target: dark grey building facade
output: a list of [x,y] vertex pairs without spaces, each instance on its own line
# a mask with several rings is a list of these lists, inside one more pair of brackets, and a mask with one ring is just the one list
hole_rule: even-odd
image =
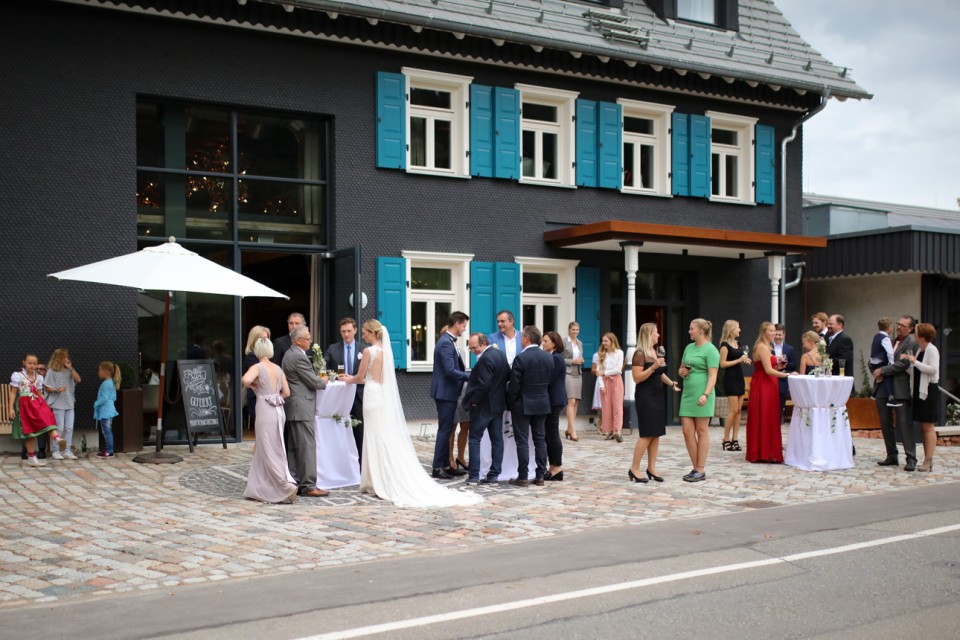
[[[387,3],[393,12],[374,17],[362,3],[154,0],[116,2],[11,1],[3,10],[0,45],[6,69],[0,114],[0,189],[7,303],[0,311],[3,362],[13,371],[27,350],[45,359],[55,347],[66,346],[90,381],[102,358],[153,368],[159,360],[159,317],[138,308],[137,291],[52,280],[45,274],[137,250],[173,235],[184,246],[291,296],[290,302],[176,293],[169,356],[175,360],[197,345],[218,362],[233,435],[240,438],[243,423],[238,380],[248,328],[259,323],[280,334],[289,311],[303,311],[321,345],[336,339],[339,317],[380,318],[403,343],[402,393],[409,419],[435,417],[428,391],[432,343],[447,311],[461,308],[474,316],[472,328],[494,329],[489,309],[500,306],[496,282],[486,306],[476,303],[483,265],[514,265],[517,322],[531,321],[564,333],[574,318],[592,330],[588,346],[610,329],[622,339],[644,321],[657,321],[672,353],[682,349],[691,318],[740,319],[746,338],[771,314],[771,281],[766,253],[801,253],[801,129],[781,157],[781,143],[824,98],[815,88],[829,73],[835,96],[870,97],[817,53],[801,54],[800,40],[770,2],[741,0],[739,23],[706,24],[658,14],[651,3],[546,2],[518,16],[509,3],[443,2]],[[490,96],[519,99],[512,176],[481,165],[478,109],[486,87]],[[605,221],[641,225],[621,240],[638,248],[636,273],[625,273],[623,248],[551,245],[545,233]],[[690,155],[696,155],[695,122],[707,122],[705,194],[679,194],[680,168],[677,123],[691,123]],[[384,168],[383,79],[404,80],[402,168]],[[659,244],[646,239],[647,225],[715,230],[717,241]],[[387,302],[378,270],[405,264],[402,323]],[[760,9],[778,18],[788,42],[760,38]],[[497,162],[511,155],[498,128],[488,149]],[[800,327],[803,301],[788,294],[785,317]],[[604,174],[604,140],[616,140],[615,171]],[[78,416],[93,402],[93,383],[78,392]],[[476,10],[491,19],[489,31],[466,28]],[[734,41],[739,28],[753,44],[718,48],[718,39]],[[771,167],[759,167],[756,145],[772,149]],[[580,152],[595,144],[596,173],[585,178],[590,158]],[[760,202],[758,182],[764,171],[772,193]],[[671,59],[668,34],[689,59]],[[630,40],[609,26],[638,24]],[[600,114],[593,139],[583,114]],[[621,119],[604,127],[603,105]],[[541,34],[553,22],[552,40]],[[805,71],[802,54],[815,62]]]

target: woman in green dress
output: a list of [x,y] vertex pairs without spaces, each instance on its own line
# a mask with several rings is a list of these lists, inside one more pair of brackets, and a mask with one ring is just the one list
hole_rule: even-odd
[[683,477],[683,481],[694,482],[705,480],[705,467],[709,445],[709,422],[714,412],[715,397],[714,390],[716,384],[720,358],[719,352],[711,341],[712,322],[698,318],[691,321],[688,332],[693,342],[685,348],[678,374],[684,379],[679,413],[681,420],[684,438],[693,467],[692,471]]

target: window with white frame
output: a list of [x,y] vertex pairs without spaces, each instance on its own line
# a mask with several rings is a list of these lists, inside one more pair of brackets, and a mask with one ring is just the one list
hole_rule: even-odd
[[715,200],[739,202],[753,202],[754,160],[754,127],[758,119],[717,112],[706,112],[710,119],[711,135],[711,199]]
[[407,163],[408,171],[449,175],[469,176],[469,168],[466,152],[469,145],[468,108],[470,77],[406,68],[401,69],[407,80],[407,108],[408,120]]
[[542,332],[555,331],[566,336],[565,329],[570,321],[574,321],[576,311],[574,293],[576,278],[576,267],[580,261],[524,257],[518,257],[514,260],[520,264],[522,273],[521,316],[518,326],[534,325],[540,328]]
[[669,141],[670,115],[675,107],[623,99],[617,101],[622,107],[623,131],[623,180],[622,192],[670,195],[670,173],[671,153]]
[[574,185],[574,138],[575,134],[573,118],[577,93],[521,84],[514,86],[521,93],[521,182],[568,186]]
[[678,19],[710,24],[716,24],[717,20],[716,11],[715,0],[677,0],[676,10]]
[[406,251],[401,254],[407,260],[407,279],[410,284],[407,316],[409,320],[407,338],[410,349],[407,371],[432,371],[435,344],[440,336],[440,329],[445,326],[452,311],[466,310],[468,305],[466,286],[469,276],[469,265],[474,255],[410,251]]

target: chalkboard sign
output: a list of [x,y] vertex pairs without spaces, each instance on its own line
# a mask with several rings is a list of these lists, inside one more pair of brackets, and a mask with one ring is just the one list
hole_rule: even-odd
[[191,453],[202,433],[218,432],[221,436],[224,448],[226,448],[226,439],[215,370],[213,360],[180,360],[173,363],[164,405],[164,432],[177,428],[186,430]]

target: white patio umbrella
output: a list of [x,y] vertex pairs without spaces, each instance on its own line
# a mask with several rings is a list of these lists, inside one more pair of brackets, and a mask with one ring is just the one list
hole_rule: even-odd
[[[122,286],[139,289],[165,291],[164,313],[159,381],[161,392],[164,388],[165,369],[168,340],[170,297],[172,291],[207,293],[248,297],[289,297],[236,272],[221,266],[177,244],[172,235],[167,243],[149,247],[137,252],[108,259],[48,275],[61,280],[70,280]],[[178,455],[161,453],[163,436],[162,427],[163,402],[159,402],[155,453],[139,455],[133,459],[138,462],[167,463],[183,461]]]

